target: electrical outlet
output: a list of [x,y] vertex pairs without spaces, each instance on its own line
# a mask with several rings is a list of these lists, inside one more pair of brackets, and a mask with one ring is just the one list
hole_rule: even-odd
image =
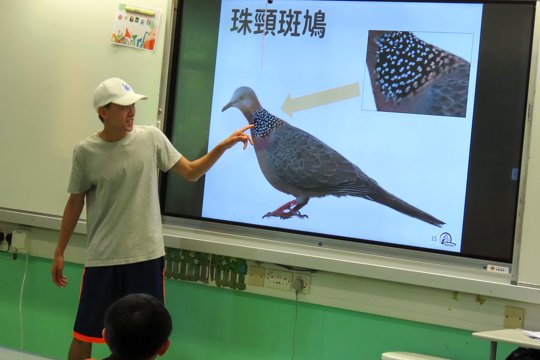
[[291,272],[275,270],[276,269],[267,269],[266,274],[264,280],[264,287],[282,290],[290,291],[292,282],[292,274]]
[[300,274],[295,273],[294,275],[293,273],[293,282],[298,279],[299,280],[303,281],[302,282],[303,287],[301,291],[302,294],[309,294],[310,292],[311,283],[311,279],[310,275]]
[[258,286],[264,286],[265,276],[265,268],[260,266],[251,266],[251,264],[248,268],[246,279],[247,284]]
[[24,254],[29,252],[29,244],[28,233],[25,231],[17,230],[13,230],[11,249],[12,252],[16,252]]
[[515,329],[517,328],[522,329],[524,324],[524,309],[515,307],[506,306],[504,316],[504,328],[510,328]]
[[8,245],[6,240],[5,239],[5,234],[3,230],[0,230],[0,251],[7,251]]

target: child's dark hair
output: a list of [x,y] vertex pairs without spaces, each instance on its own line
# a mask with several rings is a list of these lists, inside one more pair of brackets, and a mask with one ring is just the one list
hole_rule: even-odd
[[172,331],[172,321],[169,313],[161,302],[154,297],[146,294],[130,294],[120,299],[110,306],[105,315],[105,339],[111,351],[116,358],[134,360],[141,360],[150,358],[156,355],[167,341]]

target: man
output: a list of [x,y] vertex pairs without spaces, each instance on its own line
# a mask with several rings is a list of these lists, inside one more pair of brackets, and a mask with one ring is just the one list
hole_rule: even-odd
[[196,181],[209,170],[225,151],[241,141],[245,149],[253,140],[244,132],[252,126],[246,126],[236,131],[201,158],[191,161],[182,156],[172,145],[159,129],[152,126],[134,126],[135,102],[147,97],[136,93],[123,79],[111,78],[101,83],[94,91],[94,107],[103,124],[103,130],[89,137],[74,148],[72,169],[68,189],[70,195],[64,210],[58,242],[56,247],[52,269],[53,282],[60,287],[67,286],[67,278],[63,275],[64,261],[64,252],[86,202],[87,208],[87,229],[88,245],[78,310],[74,328],[74,335],[69,354],[69,360],[79,360],[91,357],[91,343],[104,343],[101,333],[105,311],[115,301],[128,293],[147,293],[163,301],[163,263],[164,249],[158,193],[158,178],[157,169],[164,171],[173,170],[189,181]]
[[172,321],[169,313],[159,300],[150,295],[144,294],[130,294],[115,302],[106,312],[104,323],[103,336],[111,351],[111,355],[103,360],[152,360],[165,354],[169,347],[170,343],[169,337],[172,331]]

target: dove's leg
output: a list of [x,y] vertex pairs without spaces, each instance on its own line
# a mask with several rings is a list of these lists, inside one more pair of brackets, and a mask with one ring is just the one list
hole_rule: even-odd
[[274,211],[270,212],[263,216],[263,218],[268,217],[279,217],[282,219],[288,219],[294,216],[302,218],[308,218],[308,215],[303,215],[298,211],[308,203],[309,199],[300,199],[298,198],[286,203]]

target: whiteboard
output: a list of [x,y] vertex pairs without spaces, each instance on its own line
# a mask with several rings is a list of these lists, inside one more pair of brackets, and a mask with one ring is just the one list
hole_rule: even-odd
[[[58,229],[60,216],[68,196],[66,189],[70,171],[73,146],[90,134],[101,129],[101,124],[92,107],[92,91],[103,79],[113,76],[123,78],[137,91],[148,96],[149,100],[137,104],[137,124],[154,124],[161,119],[157,109],[164,107],[165,99],[159,95],[166,84],[168,49],[173,8],[172,0],[141,0],[131,5],[162,9],[161,26],[155,53],[110,45],[110,34],[118,3],[102,0],[58,0],[50,2],[41,1],[14,1],[4,4],[0,16],[0,26],[9,39],[4,41],[0,57],[0,103],[2,111],[0,138],[0,221],[47,227]],[[166,227],[167,245],[264,261],[309,267],[361,276],[377,278],[474,292],[475,286],[482,282],[486,294],[492,294],[492,286],[496,287],[496,296],[530,301],[538,296],[540,273],[536,267],[540,246],[537,236],[540,232],[538,217],[540,213],[540,125],[536,124],[540,117],[540,98],[531,90],[529,111],[530,141],[524,151],[524,164],[529,171],[523,179],[523,212],[519,214],[520,231],[514,271],[516,287],[504,282],[480,279],[478,274],[458,273],[446,279],[427,262],[419,270],[414,263],[406,272],[406,261],[389,258],[362,260],[362,256],[336,251],[322,253],[311,247],[296,249],[296,245],[280,243],[278,250],[274,249],[275,241],[261,241],[238,234],[234,236],[201,235],[200,231],[186,226]],[[536,89],[537,58],[539,33],[536,26],[531,73],[531,89]],[[455,285],[455,279],[462,279],[464,285]],[[23,222],[18,212],[25,213]]]
[[57,0],[53,1],[12,1],[4,3],[0,16],[0,26],[4,35],[0,57],[0,107],[2,111],[2,129],[0,133],[0,154],[3,173],[0,177],[0,207],[54,215],[61,215],[68,196],[67,187],[71,166],[73,146],[94,132],[101,130],[102,126],[92,106],[93,91],[100,82],[109,77],[119,77],[125,80],[138,92],[147,95],[149,99],[137,104],[136,124],[155,124],[158,119],[159,100],[165,45],[169,40],[167,36],[168,14],[171,10],[171,0],[139,0],[128,5],[152,8],[162,11],[156,48],[153,52],[110,44],[112,29],[119,3],[106,0]]

